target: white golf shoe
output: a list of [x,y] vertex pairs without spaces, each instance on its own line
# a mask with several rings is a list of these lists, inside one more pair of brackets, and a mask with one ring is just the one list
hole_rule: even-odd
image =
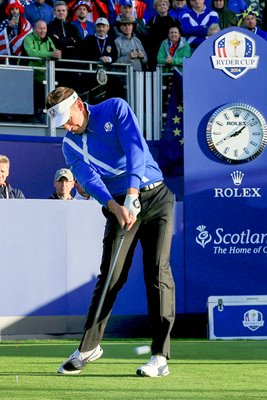
[[86,352],[81,352],[77,349],[64,363],[62,363],[58,369],[58,373],[60,374],[71,375],[79,374],[84,367],[85,367],[87,363],[94,361],[102,356],[103,352],[103,349],[102,349],[99,344],[97,347],[90,351]]
[[153,355],[148,362],[144,365],[137,368],[136,373],[138,376],[149,377],[155,377],[166,376],[170,374],[169,369],[167,363],[166,357],[157,355]]

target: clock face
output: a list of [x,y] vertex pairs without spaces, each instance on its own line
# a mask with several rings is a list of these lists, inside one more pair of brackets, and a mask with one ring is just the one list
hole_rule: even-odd
[[255,159],[263,150],[267,142],[267,126],[264,118],[260,112],[252,106],[242,103],[231,103],[217,109],[211,116],[207,125],[206,136],[209,147],[214,154],[219,158],[230,163],[238,163]]

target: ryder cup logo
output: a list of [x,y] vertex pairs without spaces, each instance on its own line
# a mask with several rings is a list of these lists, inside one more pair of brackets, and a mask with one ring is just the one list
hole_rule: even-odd
[[221,36],[215,41],[214,45],[215,55],[211,57],[214,69],[220,69],[226,74],[232,78],[236,79],[239,78],[246,73],[249,69],[253,69],[257,68],[259,56],[255,56],[255,41],[245,34],[237,31],[231,31]]
[[251,331],[255,331],[259,328],[264,326],[263,314],[260,312],[256,310],[253,309],[248,311],[244,314],[243,326],[251,330]]
[[206,229],[206,226],[202,225],[199,225],[196,229],[200,232],[197,236],[196,238],[196,242],[201,246],[204,248],[205,248],[206,244],[207,244],[212,240],[212,236],[210,235]]
[[106,122],[104,126],[104,128],[106,132],[110,132],[111,131],[113,126],[111,122]]

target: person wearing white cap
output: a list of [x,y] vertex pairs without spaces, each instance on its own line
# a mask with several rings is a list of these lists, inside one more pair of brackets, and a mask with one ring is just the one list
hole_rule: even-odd
[[116,61],[117,57],[117,49],[113,39],[108,34],[110,26],[108,20],[102,17],[97,19],[95,23],[96,29],[96,34],[87,36],[82,42],[80,48],[80,59],[84,60],[95,61],[99,61],[105,64],[110,64]]
[[57,170],[54,179],[54,186],[56,190],[55,191],[49,198],[50,199],[69,200],[73,200],[73,195],[72,197],[71,192],[74,187],[75,183],[74,178],[72,173],[69,169],[65,168],[60,168],[62,169]]
[[[122,286],[126,283],[133,256],[138,240],[140,240],[143,252],[143,264],[149,314],[152,334],[151,357],[147,363],[136,370],[137,375],[150,377],[165,376],[169,374],[167,360],[170,356],[170,334],[175,318],[175,288],[170,265],[170,252],[173,228],[173,210],[174,196],[164,183],[162,173],[150,152],[147,144],[140,130],[137,119],[127,102],[119,98],[112,98],[95,105],[85,104],[72,88],[59,87],[49,93],[46,103],[47,112],[51,119],[52,127],[56,128],[62,125],[67,132],[63,140],[63,152],[68,166],[85,191],[101,204],[106,223],[103,244],[103,252],[100,271],[85,323],[84,333],[78,349],[57,369],[59,374],[73,375],[79,373],[88,363],[101,357],[103,352],[100,343],[115,300]],[[109,277],[110,264],[120,240],[124,228],[124,239],[115,262],[112,275]],[[102,294],[104,290],[105,297],[102,304]]]

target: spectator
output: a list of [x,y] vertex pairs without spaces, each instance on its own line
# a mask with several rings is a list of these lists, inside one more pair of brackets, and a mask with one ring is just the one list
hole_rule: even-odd
[[19,189],[15,189],[11,187],[9,183],[7,181],[7,177],[9,176],[10,166],[10,161],[8,157],[4,155],[0,155],[0,199],[25,199],[24,195]]
[[95,32],[95,24],[87,19],[89,11],[91,10],[89,4],[85,1],[81,0],[77,4],[73,9],[75,17],[74,22],[73,20],[72,24],[77,27],[80,35],[81,40],[82,40],[89,35],[93,35]]
[[[116,37],[122,34],[121,33],[118,29],[118,23],[123,16],[127,15],[132,14],[135,19],[134,29],[133,31],[135,34],[141,41],[144,45],[148,34],[145,22],[143,18],[139,17],[136,18],[135,15],[136,14],[133,7],[133,1],[131,0],[119,0],[118,4],[116,4],[120,7],[118,8],[119,12],[116,19],[115,23],[111,25],[111,34],[115,37]],[[142,6],[144,3],[139,1],[139,2]]]
[[[115,11],[113,6],[114,6],[113,2],[112,1],[110,5],[108,0],[83,0],[87,3],[90,9],[90,10],[87,17],[88,21],[95,22],[98,18],[102,17],[107,18],[111,17],[113,13],[115,19]],[[74,8],[75,8],[77,3],[82,0],[68,0],[67,0],[68,6],[68,20],[71,21],[75,20]],[[114,11],[112,14],[112,10]]]
[[[62,54],[60,50],[56,49],[56,47],[53,42],[51,38],[47,36],[47,25],[45,21],[40,20],[35,23],[34,27],[34,31],[25,38],[22,47],[23,48],[22,55],[26,55],[30,57],[37,57],[43,60],[33,60],[29,61],[28,65],[35,67],[45,67],[45,60],[56,60],[60,59]],[[39,122],[43,123],[45,117],[43,113],[43,110],[45,106],[45,87],[43,82],[46,78],[45,70],[39,69],[34,69],[34,102],[35,114]]]
[[5,12],[10,17],[1,22],[0,31],[4,33],[5,39],[5,43],[2,44],[1,54],[9,54],[18,56],[21,52],[21,45],[24,39],[28,34],[32,32],[32,27],[29,21],[23,16],[24,12],[24,8],[19,0],[10,0],[7,6]]
[[217,12],[208,8],[205,4],[205,0],[190,0],[190,4],[192,8],[183,14],[181,22],[182,22],[182,31],[191,47],[192,50],[194,50],[204,41],[205,41],[207,36],[209,27],[214,23],[219,24],[219,18]]
[[219,17],[219,23],[220,29],[224,29],[232,26],[236,26],[237,24],[237,17],[235,12],[227,8],[227,0],[213,0],[212,3],[212,7],[217,13]]
[[57,49],[62,50],[62,59],[77,59],[77,48],[80,41],[81,41],[79,32],[77,27],[67,20],[68,8],[67,4],[63,1],[58,1],[54,3],[54,8],[55,18],[48,26],[48,34],[53,41]]
[[50,199],[71,200],[73,200],[73,195],[72,197],[71,192],[74,187],[75,183],[74,178],[72,173],[69,169],[65,168],[60,168],[62,169],[57,170],[54,179],[54,186],[56,190],[55,191],[49,198]]
[[157,15],[149,19],[147,25],[148,33],[147,44],[148,68],[151,70],[155,70],[157,63],[157,57],[158,51],[163,40],[168,38],[169,29],[174,26],[177,26],[181,30],[181,25],[179,21],[175,18],[169,15],[168,12],[170,5],[169,0],[154,0],[154,7],[157,12]]
[[209,37],[220,31],[221,29],[219,24],[213,23],[215,24],[211,24],[209,28],[207,33],[207,37]]
[[168,67],[172,67],[176,66],[181,74],[183,70],[183,62],[184,58],[189,58],[191,55],[191,49],[185,38],[181,36],[178,27],[171,27],[169,31],[168,39],[166,39],[162,42],[157,56],[157,60],[158,64],[163,64]]
[[245,11],[242,15],[238,25],[245,29],[247,29],[252,32],[258,35],[264,39],[267,40],[267,32],[262,30],[262,29],[257,26],[257,16],[256,12],[252,11]]
[[115,43],[118,51],[117,63],[128,63],[132,64],[134,71],[141,71],[146,69],[147,60],[147,56],[144,48],[140,40],[136,36],[133,32],[133,27],[135,23],[136,23],[132,14],[122,16],[118,23],[119,31],[121,32],[119,36],[115,39]]
[[116,61],[118,54],[114,38],[110,37],[109,32],[110,26],[108,20],[105,18],[99,18],[96,22],[96,31],[95,35],[89,35],[83,40],[81,44],[80,59],[91,61],[96,61],[100,63],[102,67],[98,67],[97,73],[95,75],[87,74],[82,83],[83,87],[87,86],[86,83],[88,80],[88,86],[90,90],[90,102],[98,102],[100,98],[103,99],[112,96],[113,90],[117,90],[117,96],[118,94],[118,86],[116,83],[119,78],[112,76],[108,76],[105,71],[106,70],[111,68],[111,64]]
[[130,10],[127,11],[127,13],[132,12],[135,19],[143,19],[146,9],[147,5],[145,1],[141,0],[118,0],[118,1],[115,5],[116,15],[118,16],[121,12],[121,5],[127,5],[131,3],[132,3],[132,11]]
[[54,20],[54,12],[53,7],[45,3],[45,0],[33,0],[31,3],[25,6],[25,16],[30,22],[33,27],[38,20],[42,20],[45,21],[47,25],[48,24]]
[[175,18],[181,22],[181,18],[182,16],[189,8],[186,0],[173,0],[172,3],[172,7],[169,11],[169,15]]
[[110,27],[108,20],[105,18],[99,18],[96,22],[96,31],[95,35],[90,35],[85,38],[82,42],[80,48],[80,59],[85,60],[94,61],[98,61],[106,65],[110,64],[116,61],[117,57],[117,49],[114,40],[108,34]]

